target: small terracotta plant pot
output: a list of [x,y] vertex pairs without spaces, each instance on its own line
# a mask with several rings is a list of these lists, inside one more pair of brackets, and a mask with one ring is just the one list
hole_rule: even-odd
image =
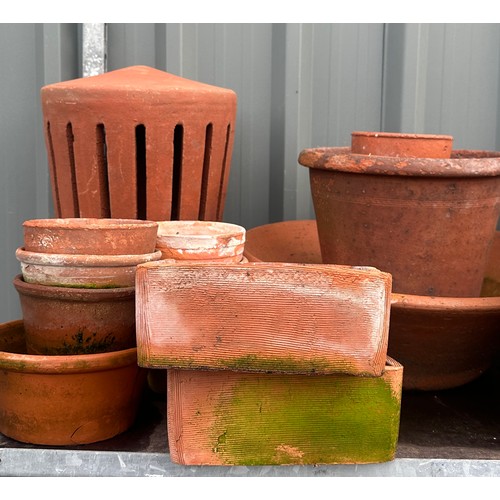
[[310,180],[323,262],[344,265],[368,265],[393,274],[393,292],[409,294],[456,297],[479,297],[485,269],[500,210],[500,152],[455,151],[450,159],[412,158],[356,155],[348,148],[316,148],[302,151],[298,162],[310,169]]
[[127,255],[93,255],[89,254],[79,255],[30,252],[18,247],[16,251],[16,257],[20,263],[24,282],[30,283],[64,287],[89,288],[103,288],[134,287],[136,268],[138,264],[159,260],[162,256],[160,251],[147,254]]
[[23,322],[19,320],[0,325],[0,433],[21,442],[43,445],[65,446],[91,443],[111,438],[127,430],[135,420],[145,382],[145,370],[138,367],[136,348],[91,355],[43,356],[26,354]]
[[23,223],[24,233],[24,250],[31,252],[63,254],[122,255],[137,255],[153,253],[155,249],[158,226],[157,222],[129,219],[64,218],[40,219],[28,220]]
[[136,347],[135,329],[135,287],[104,289],[90,289],[58,287],[27,283],[23,281],[21,274],[13,279],[13,284],[19,295],[26,334],[27,353],[32,354],[55,355],[88,354],[113,351]]
[[381,375],[385,365],[391,280],[390,275],[371,268],[356,269],[344,266],[331,266],[270,263],[227,264],[223,265],[167,263],[158,262],[138,266],[136,278],[138,363],[142,366],[152,368],[199,368],[292,373],[343,373],[361,375]]
[[170,453],[172,462],[189,465],[289,465],[384,462],[394,459],[398,438],[403,370],[399,363],[389,359],[383,373],[380,377],[361,377],[338,374],[328,375],[287,375],[275,373],[244,373],[228,371],[168,370],[167,416]]
[[351,150],[353,154],[405,157],[422,158],[450,158],[452,149],[453,137],[448,135],[415,134],[380,132],[352,132],[351,137]]
[[204,221],[164,221],[159,224],[156,248],[162,252],[162,258],[186,261],[206,261],[224,263],[235,263],[240,262],[243,256],[246,232],[244,228],[238,225],[220,222]]
[[[405,366],[403,389],[436,390],[453,388],[474,380],[490,367],[499,348],[498,326],[500,322],[500,232],[496,232],[483,283],[482,297],[470,298],[444,298],[392,293],[388,349],[389,355],[399,360]],[[293,234],[302,234],[304,238],[296,239],[285,232],[288,222],[277,223],[248,231],[246,247],[252,250],[252,259],[264,261],[285,261],[291,256],[303,256],[298,262],[307,263],[316,262],[320,254],[315,220],[296,221]],[[267,241],[274,241],[272,248],[268,246]]]

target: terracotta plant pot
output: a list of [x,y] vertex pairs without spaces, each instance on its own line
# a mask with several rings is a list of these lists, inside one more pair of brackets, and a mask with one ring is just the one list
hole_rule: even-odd
[[108,439],[127,430],[135,420],[145,382],[145,371],[137,366],[136,348],[92,355],[42,356],[26,354],[23,321],[13,321],[0,325],[0,432],[6,436],[25,443],[60,446],[84,444]]
[[[388,352],[402,363],[405,371],[403,389],[438,390],[460,386],[475,379],[491,366],[495,355],[499,348],[498,326],[500,322],[500,232],[497,232],[494,241],[483,284],[482,297],[472,298],[441,298],[392,293],[392,297]],[[293,231],[285,235],[288,222],[278,223],[265,226],[248,231],[246,247],[252,250],[252,259],[264,261],[286,261],[290,255],[305,257],[294,261],[305,263],[316,262],[320,254],[315,220],[296,221]],[[308,235],[298,239],[292,238],[291,234]],[[276,242],[271,249],[266,242],[270,240]]]
[[455,151],[450,159],[410,158],[356,155],[348,148],[317,148],[301,151],[299,163],[310,168],[311,189],[317,221],[323,263],[372,266],[392,274],[394,292],[407,294],[458,297],[479,297],[485,269],[500,210],[500,152]]
[[351,151],[354,154],[422,158],[450,158],[452,149],[453,137],[448,135],[414,134],[379,132],[352,132]]
[[170,259],[186,261],[200,261],[226,263],[236,263],[242,260],[246,233],[245,228],[238,225],[220,222],[204,221],[164,221],[159,224],[156,248],[161,251],[163,259]]
[[155,220],[222,220],[230,170],[236,118],[237,97],[234,91],[183,78],[148,66],[132,66],[94,76],[46,85],[41,91],[45,135],[55,211],[58,217],[108,217]]
[[52,286],[87,288],[101,288],[134,287],[136,268],[138,264],[159,260],[162,256],[160,251],[147,254],[127,255],[93,255],[89,254],[79,255],[30,252],[18,247],[16,251],[16,257],[20,263],[24,282]]
[[71,288],[39,285],[23,282],[21,274],[14,278],[13,283],[19,295],[26,333],[27,353],[32,354],[54,355],[89,354],[127,349],[136,346],[135,325],[135,287],[104,289],[93,289]]
[[139,365],[151,368],[199,368],[292,373],[342,373],[380,376],[385,366],[391,281],[390,275],[371,268],[356,269],[343,266],[301,265],[277,263],[270,264],[262,263],[214,265],[206,264],[169,264],[158,262],[138,266],[136,280],[137,338]]
[[140,255],[154,252],[158,228],[157,222],[126,219],[65,218],[67,219],[40,219],[28,220],[23,223],[24,235],[24,250],[31,252],[79,255],[83,254],[102,255]]
[[388,359],[388,363],[381,377],[361,377],[337,374],[333,375],[297,375],[242,373],[228,371],[168,370],[167,419],[170,454],[173,462],[189,465],[288,465],[383,462],[394,459],[398,438],[403,368],[398,362]]

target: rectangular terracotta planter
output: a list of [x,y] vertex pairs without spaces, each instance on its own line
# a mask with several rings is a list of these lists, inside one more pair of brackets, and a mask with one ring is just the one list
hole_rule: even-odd
[[345,266],[262,263],[211,265],[159,262],[138,265],[136,276],[136,313],[138,360],[140,366],[152,368],[188,368],[245,371],[269,371],[285,373],[341,373],[372,376],[380,376],[384,369],[387,349],[391,288],[391,276],[372,268],[354,268]]
[[189,465],[279,465],[374,463],[394,460],[398,437],[400,414],[403,366],[387,357],[387,365],[381,377],[362,377],[338,374],[330,375],[307,375],[244,373],[227,371],[169,370],[167,400],[168,436],[172,462]]

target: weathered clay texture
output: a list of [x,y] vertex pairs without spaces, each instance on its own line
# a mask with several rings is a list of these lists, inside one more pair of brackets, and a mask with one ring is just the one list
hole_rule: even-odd
[[237,97],[234,91],[182,78],[147,66],[132,66],[100,75],[52,84],[42,88],[41,96],[46,142],[56,214],[61,217],[107,217],[158,220],[222,220],[234,139]]
[[24,249],[31,252],[79,255],[83,254],[102,255],[139,255],[155,252],[158,224],[153,221],[142,221],[130,219],[62,218],[40,219],[28,220],[23,223],[24,237]]
[[27,283],[22,280],[22,276],[18,274],[13,281],[19,296],[26,334],[27,353],[32,354],[57,355],[101,353],[136,347],[135,329],[135,288],[90,289],[49,286]]
[[132,255],[98,255],[86,254],[82,255],[29,252],[19,247],[16,251],[16,258],[20,262],[22,275],[25,282],[52,286],[64,286],[84,288],[102,288],[135,287],[135,275],[137,265],[147,262],[161,260],[161,252],[157,251],[152,253]]
[[381,377],[360,377],[345,375],[298,375],[241,373],[228,371],[168,370],[167,416],[169,445],[172,462],[189,465],[290,465],[385,462],[394,459],[398,437],[403,369],[399,363],[390,360]]
[[90,443],[111,438],[127,430],[135,420],[145,382],[145,370],[138,367],[136,348],[121,350],[103,354],[59,356],[39,356],[26,354],[23,321],[14,321],[0,325],[0,433],[18,441],[40,445],[53,445],[60,446]]
[[[472,298],[441,298],[392,293],[391,313],[388,350],[389,355],[399,360],[405,366],[403,389],[436,390],[453,388],[474,380],[492,365],[493,359],[499,348],[498,326],[500,322],[500,232],[497,232],[494,241],[483,284],[482,297]],[[286,236],[280,226],[288,226],[287,221],[260,227],[266,231],[259,231],[259,227],[247,232],[246,248],[252,249],[252,258],[263,261],[285,261],[291,256],[302,256],[301,263],[315,263],[320,257],[319,245],[315,220],[297,221],[296,233],[305,235],[303,239],[294,239]],[[268,240],[276,243],[271,248],[267,245]]]
[[238,263],[242,260],[245,241],[246,230],[241,226],[228,223],[208,221],[164,221],[159,224],[156,248],[161,251],[163,259],[170,259],[186,261],[203,261],[225,263]]
[[390,275],[371,268],[356,269],[342,266],[336,266],[252,263],[219,265],[189,264],[164,264],[158,262],[138,266],[136,277],[137,338],[139,365],[155,368],[175,367],[264,371],[270,370],[287,373],[331,373],[335,372],[365,375],[380,375],[384,368],[386,355],[391,283]]
[[316,148],[302,151],[298,162],[310,168],[310,181],[317,222],[323,262],[347,265],[368,265],[393,274],[393,291],[406,294],[457,297],[479,297],[485,269],[500,210],[500,152],[454,151],[451,159],[409,158],[354,155],[349,148]]
[[351,133],[351,148],[353,154],[358,154],[384,156],[392,156],[422,158],[450,158],[452,150],[453,137],[448,135],[417,134],[378,132],[369,132],[360,131]]

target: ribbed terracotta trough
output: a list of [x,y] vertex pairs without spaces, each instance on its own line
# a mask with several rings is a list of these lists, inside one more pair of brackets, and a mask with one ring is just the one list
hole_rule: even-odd
[[394,459],[398,438],[403,367],[389,358],[382,374],[376,377],[362,377],[338,374],[328,375],[286,375],[275,373],[245,373],[229,371],[168,370],[167,417],[171,461],[188,465],[289,465],[384,462]]
[[160,262],[138,265],[136,277],[136,304],[138,361],[141,366],[152,368],[191,368],[293,373],[339,373],[372,376],[380,376],[385,368],[390,301],[391,276],[372,268],[355,268],[337,266],[252,263],[223,265],[167,263]]

